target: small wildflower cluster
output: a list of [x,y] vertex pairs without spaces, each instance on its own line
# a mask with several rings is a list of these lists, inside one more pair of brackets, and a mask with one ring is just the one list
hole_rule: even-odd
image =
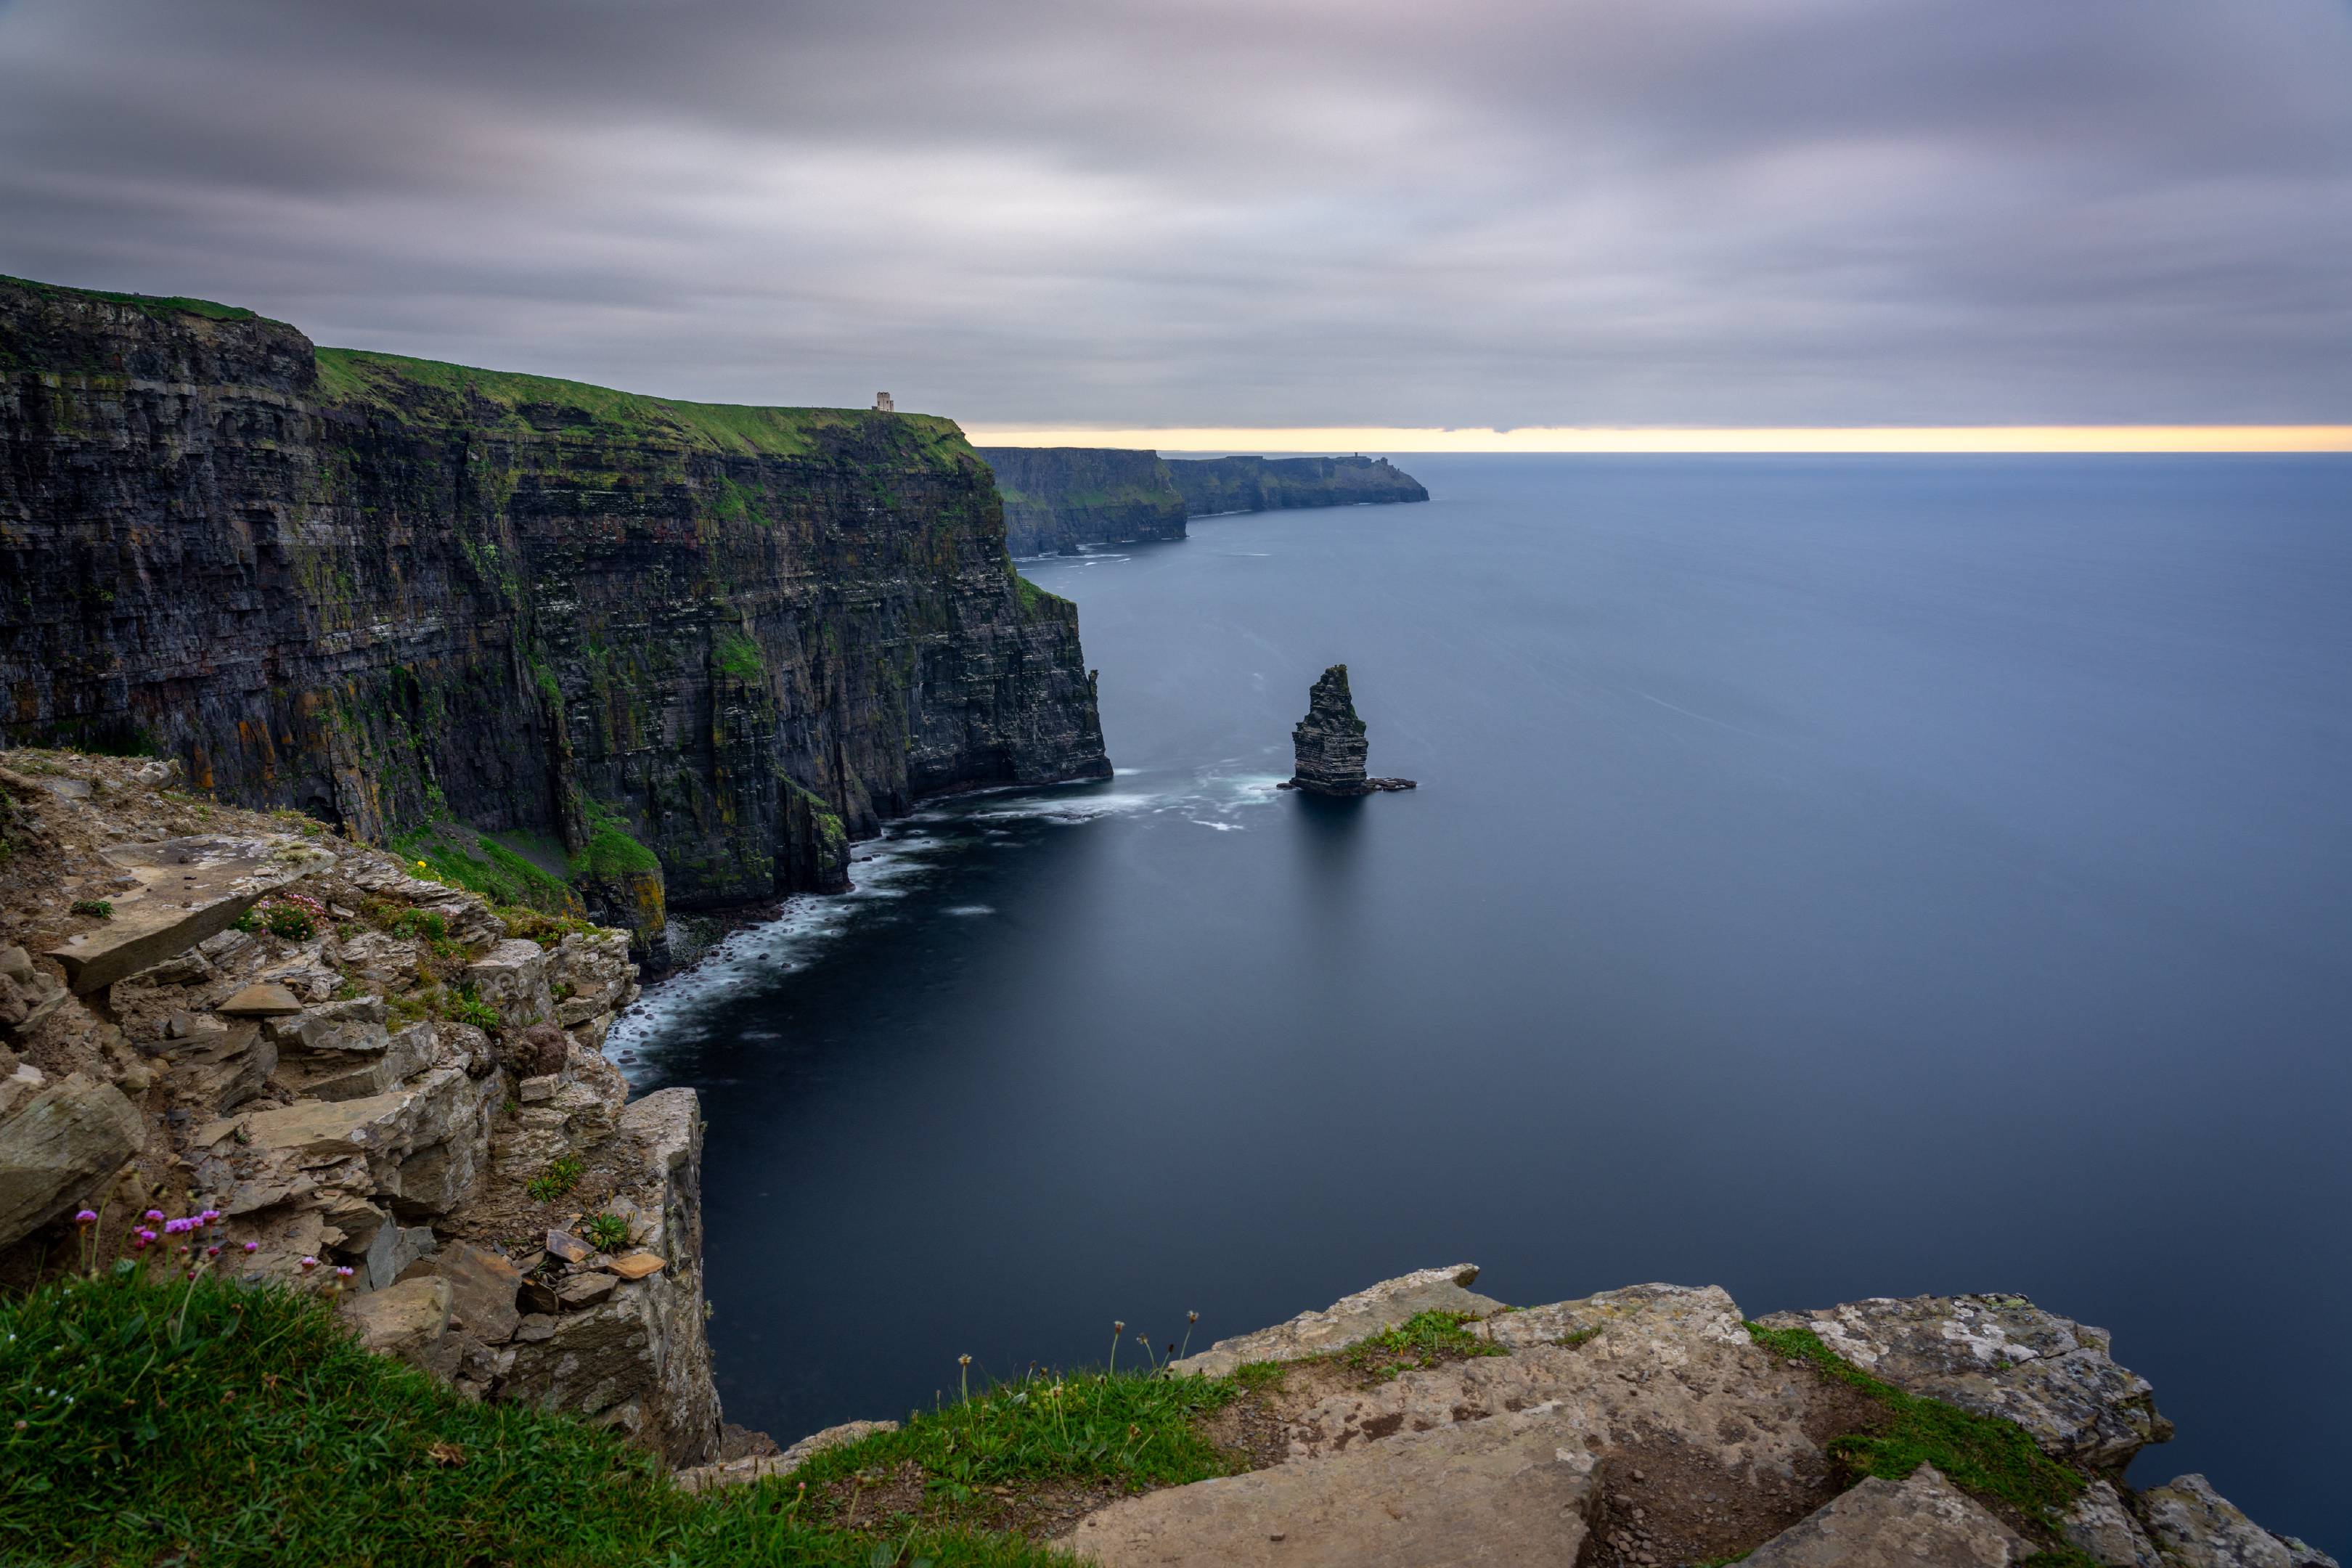
[[279,893],[263,900],[238,917],[236,929],[248,932],[263,931],[287,941],[299,942],[310,939],[329,920],[327,909],[320,900],[300,893]]

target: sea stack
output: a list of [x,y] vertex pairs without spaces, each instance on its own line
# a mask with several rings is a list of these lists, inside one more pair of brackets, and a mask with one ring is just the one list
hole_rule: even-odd
[[1332,796],[1355,796],[1381,791],[1410,790],[1417,786],[1413,780],[1368,777],[1365,765],[1368,754],[1366,726],[1354,710],[1346,665],[1328,667],[1311,689],[1309,712],[1294,729],[1295,776],[1278,787]]

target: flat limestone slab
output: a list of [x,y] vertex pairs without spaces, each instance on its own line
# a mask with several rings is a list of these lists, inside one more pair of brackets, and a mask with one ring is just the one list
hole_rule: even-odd
[[1219,1568],[1430,1568],[1444,1563],[1484,1568],[1564,1568],[1575,1561],[1587,1533],[1586,1513],[1593,1492],[1591,1455],[1547,1413],[1530,1412],[1368,1444],[1341,1454],[1158,1492],[1112,1504],[1082,1521],[1067,1544],[1076,1552],[1108,1568],[1215,1565]]
[[1744,1560],[1757,1568],[2006,1568],[2031,1556],[2035,1549],[1990,1512],[1951,1486],[1937,1470],[1924,1463],[1902,1483],[1872,1477],[1759,1547]]
[[1173,1373],[1225,1376],[1244,1363],[1293,1361],[1341,1350],[1400,1325],[1423,1311],[1443,1310],[1484,1316],[1501,1310],[1504,1303],[1466,1289],[1480,1271],[1475,1263],[1421,1270],[1382,1282],[1349,1296],[1320,1311],[1308,1311],[1275,1327],[1216,1342],[1207,1351],[1170,1363]]
[[232,925],[237,917],[269,891],[334,866],[334,857],[295,837],[272,835],[244,837],[207,835],[116,847],[102,851],[103,858],[137,879],[136,887],[107,893],[113,913],[100,928],[47,952],[65,968],[70,991],[83,995],[173,957]]

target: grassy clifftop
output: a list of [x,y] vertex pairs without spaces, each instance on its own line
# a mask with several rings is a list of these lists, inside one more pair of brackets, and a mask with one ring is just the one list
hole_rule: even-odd
[[329,402],[425,422],[474,424],[491,432],[614,436],[723,456],[809,457],[836,446],[845,437],[883,444],[884,453],[922,465],[970,452],[956,422],[940,416],[852,409],[801,408],[697,403],[653,397],[578,382],[358,350],[317,349],[318,395]]

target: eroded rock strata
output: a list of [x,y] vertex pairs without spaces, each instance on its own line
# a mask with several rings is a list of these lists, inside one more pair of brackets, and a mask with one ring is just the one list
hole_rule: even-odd
[[1294,729],[1295,775],[1277,787],[1328,796],[1349,796],[1416,788],[1414,780],[1368,776],[1367,727],[1354,709],[1346,665],[1329,666],[1311,689],[1309,711]]
[[1427,489],[1385,458],[1348,456],[1275,458],[1246,457],[1167,460],[1168,469],[1192,516],[1302,508],[1427,501]]
[[[1746,1561],[1782,1565],[2013,1564],[2068,1550],[2109,1568],[2335,1568],[2325,1553],[2255,1525],[2196,1475],[2134,1494],[2121,1474],[2142,1446],[2171,1436],[2145,1382],[2111,1360],[2107,1335],[2006,1295],[1873,1300],[1765,1321],[1811,1330],[1896,1389],[2017,1422],[2080,1489],[2046,1514],[1969,1492],[1927,1463],[1898,1478],[1853,1478],[1832,1449],[1841,1434],[1873,1431],[1882,1416],[1850,1386],[1757,1339],[1724,1290],[1652,1284],[1517,1310],[1468,1289],[1480,1271],[1465,1264],[1392,1279],[1275,1328],[1222,1342],[1172,1370],[1217,1376],[1252,1363],[1255,1466],[1246,1473],[1111,1503],[1080,1522],[1069,1545],[1107,1568],[1137,1564],[1576,1563],[1584,1568]],[[1407,1368],[1384,1381],[1353,1373],[1339,1353],[1433,1311],[1454,1316],[1484,1352]]]
[[1187,508],[1164,463],[1155,452],[1128,449],[1069,447],[982,447],[979,454],[991,466],[1003,507],[1008,548],[1016,556],[1076,552],[1084,547],[1184,538]]
[[[473,1397],[525,1402],[615,1426],[678,1465],[717,1458],[721,1422],[703,1322],[699,1106],[692,1089],[667,1089],[635,1100],[598,1048],[614,1016],[638,993],[625,931],[528,917],[520,930],[471,893],[413,876],[409,866],[290,811],[265,816],[183,792],[173,763],[22,751],[0,753],[0,794],[11,803],[0,851],[0,1284],[19,1288],[58,1269],[157,1254],[150,1268],[178,1269],[177,1236],[135,1245],[142,1214],[217,1211],[223,1274],[332,1294],[366,1344],[424,1366]],[[166,890],[142,878],[158,863],[192,868]],[[135,967],[94,962],[135,946]]]
[[844,883],[846,843],[929,793],[1108,773],[1074,606],[1020,582],[1009,565],[993,478],[950,421],[912,414],[691,405],[581,384],[314,346],[293,327],[204,302],[144,300],[0,280],[0,738],[176,757],[193,785],[245,805],[294,806],[367,842],[438,816],[550,838],[600,918],[657,931],[666,903],[721,906]]
[[1152,451],[1111,448],[991,447],[979,449],[993,469],[1004,508],[1008,543],[1014,555],[1071,553],[1087,548],[1185,537],[1188,516],[1428,500],[1427,489],[1383,458],[1347,458],[1164,459]]

